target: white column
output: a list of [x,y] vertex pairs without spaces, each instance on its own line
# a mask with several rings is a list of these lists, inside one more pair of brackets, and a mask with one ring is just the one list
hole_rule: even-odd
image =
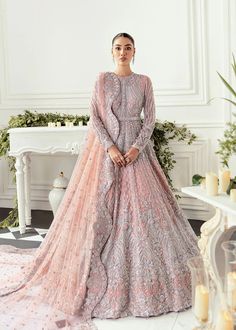
[[25,203],[25,217],[26,225],[31,225],[31,218],[32,220],[31,213],[30,192],[31,178],[31,174],[30,167],[31,161],[29,153],[25,153],[23,157],[24,167],[24,185]]
[[23,166],[24,168],[23,161],[23,155],[21,155],[16,157],[16,162],[15,166],[16,170],[16,181],[17,195],[18,209],[19,225],[19,229],[21,234],[25,233],[26,226],[25,223],[25,209],[24,205],[25,201],[24,194],[24,177]]

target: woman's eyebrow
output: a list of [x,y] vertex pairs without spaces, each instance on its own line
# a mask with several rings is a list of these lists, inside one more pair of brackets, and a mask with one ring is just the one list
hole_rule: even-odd
[[[123,45],[125,46],[132,46],[132,44],[125,44],[127,45]],[[123,46],[119,44],[118,44],[115,44],[115,46]]]

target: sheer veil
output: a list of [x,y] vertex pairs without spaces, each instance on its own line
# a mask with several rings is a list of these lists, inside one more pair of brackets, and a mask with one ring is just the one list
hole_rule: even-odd
[[[0,247],[0,261],[2,268],[0,290],[0,328],[19,329],[55,329],[60,328],[97,329],[91,321],[91,313],[94,307],[101,297],[106,288],[106,276],[104,267],[100,259],[100,252],[109,235],[112,223],[111,210],[112,202],[109,198],[109,191],[112,187],[114,176],[114,167],[106,152],[97,139],[90,119],[88,132],[84,141],[82,150],[74,168],[67,190],[46,236],[39,248],[23,250],[5,245]],[[105,124],[110,121],[106,117],[104,98],[104,74],[100,72],[93,94],[97,101],[96,105],[91,101],[90,110],[97,111]],[[92,276],[101,276],[101,288],[93,287]],[[97,274],[90,272],[91,263],[95,266]]]

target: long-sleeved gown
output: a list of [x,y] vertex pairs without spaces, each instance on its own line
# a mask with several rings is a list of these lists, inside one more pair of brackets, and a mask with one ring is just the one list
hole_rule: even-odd
[[[84,142],[83,150],[74,168],[68,188],[47,235],[39,248],[26,250],[3,246],[0,250],[1,279],[0,283],[0,329],[91,329],[96,328],[91,318],[118,318],[130,315],[148,317],[172,311],[181,311],[191,306],[191,278],[186,262],[188,258],[198,255],[197,238],[177,202],[156,157],[150,138],[155,124],[155,105],[152,84],[149,76],[133,73],[126,77],[119,76],[112,72],[100,73],[96,81],[90,105],[89,133]],[[120,168],[112,162],[107,150],[114,143],[124,155],[132,145],[140,150],[138,157],[132,164]],[[144,120],[142,125],[140,116],[143,109]]]

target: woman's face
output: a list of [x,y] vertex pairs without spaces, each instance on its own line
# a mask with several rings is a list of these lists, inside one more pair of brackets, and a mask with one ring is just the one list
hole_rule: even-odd
[[117,37],[119,38],[115,39],[112,49],[112,54],[116,63],[121,66],[125,66],[129,65],[135,52],[135,49],[130,39],[125,37]]

